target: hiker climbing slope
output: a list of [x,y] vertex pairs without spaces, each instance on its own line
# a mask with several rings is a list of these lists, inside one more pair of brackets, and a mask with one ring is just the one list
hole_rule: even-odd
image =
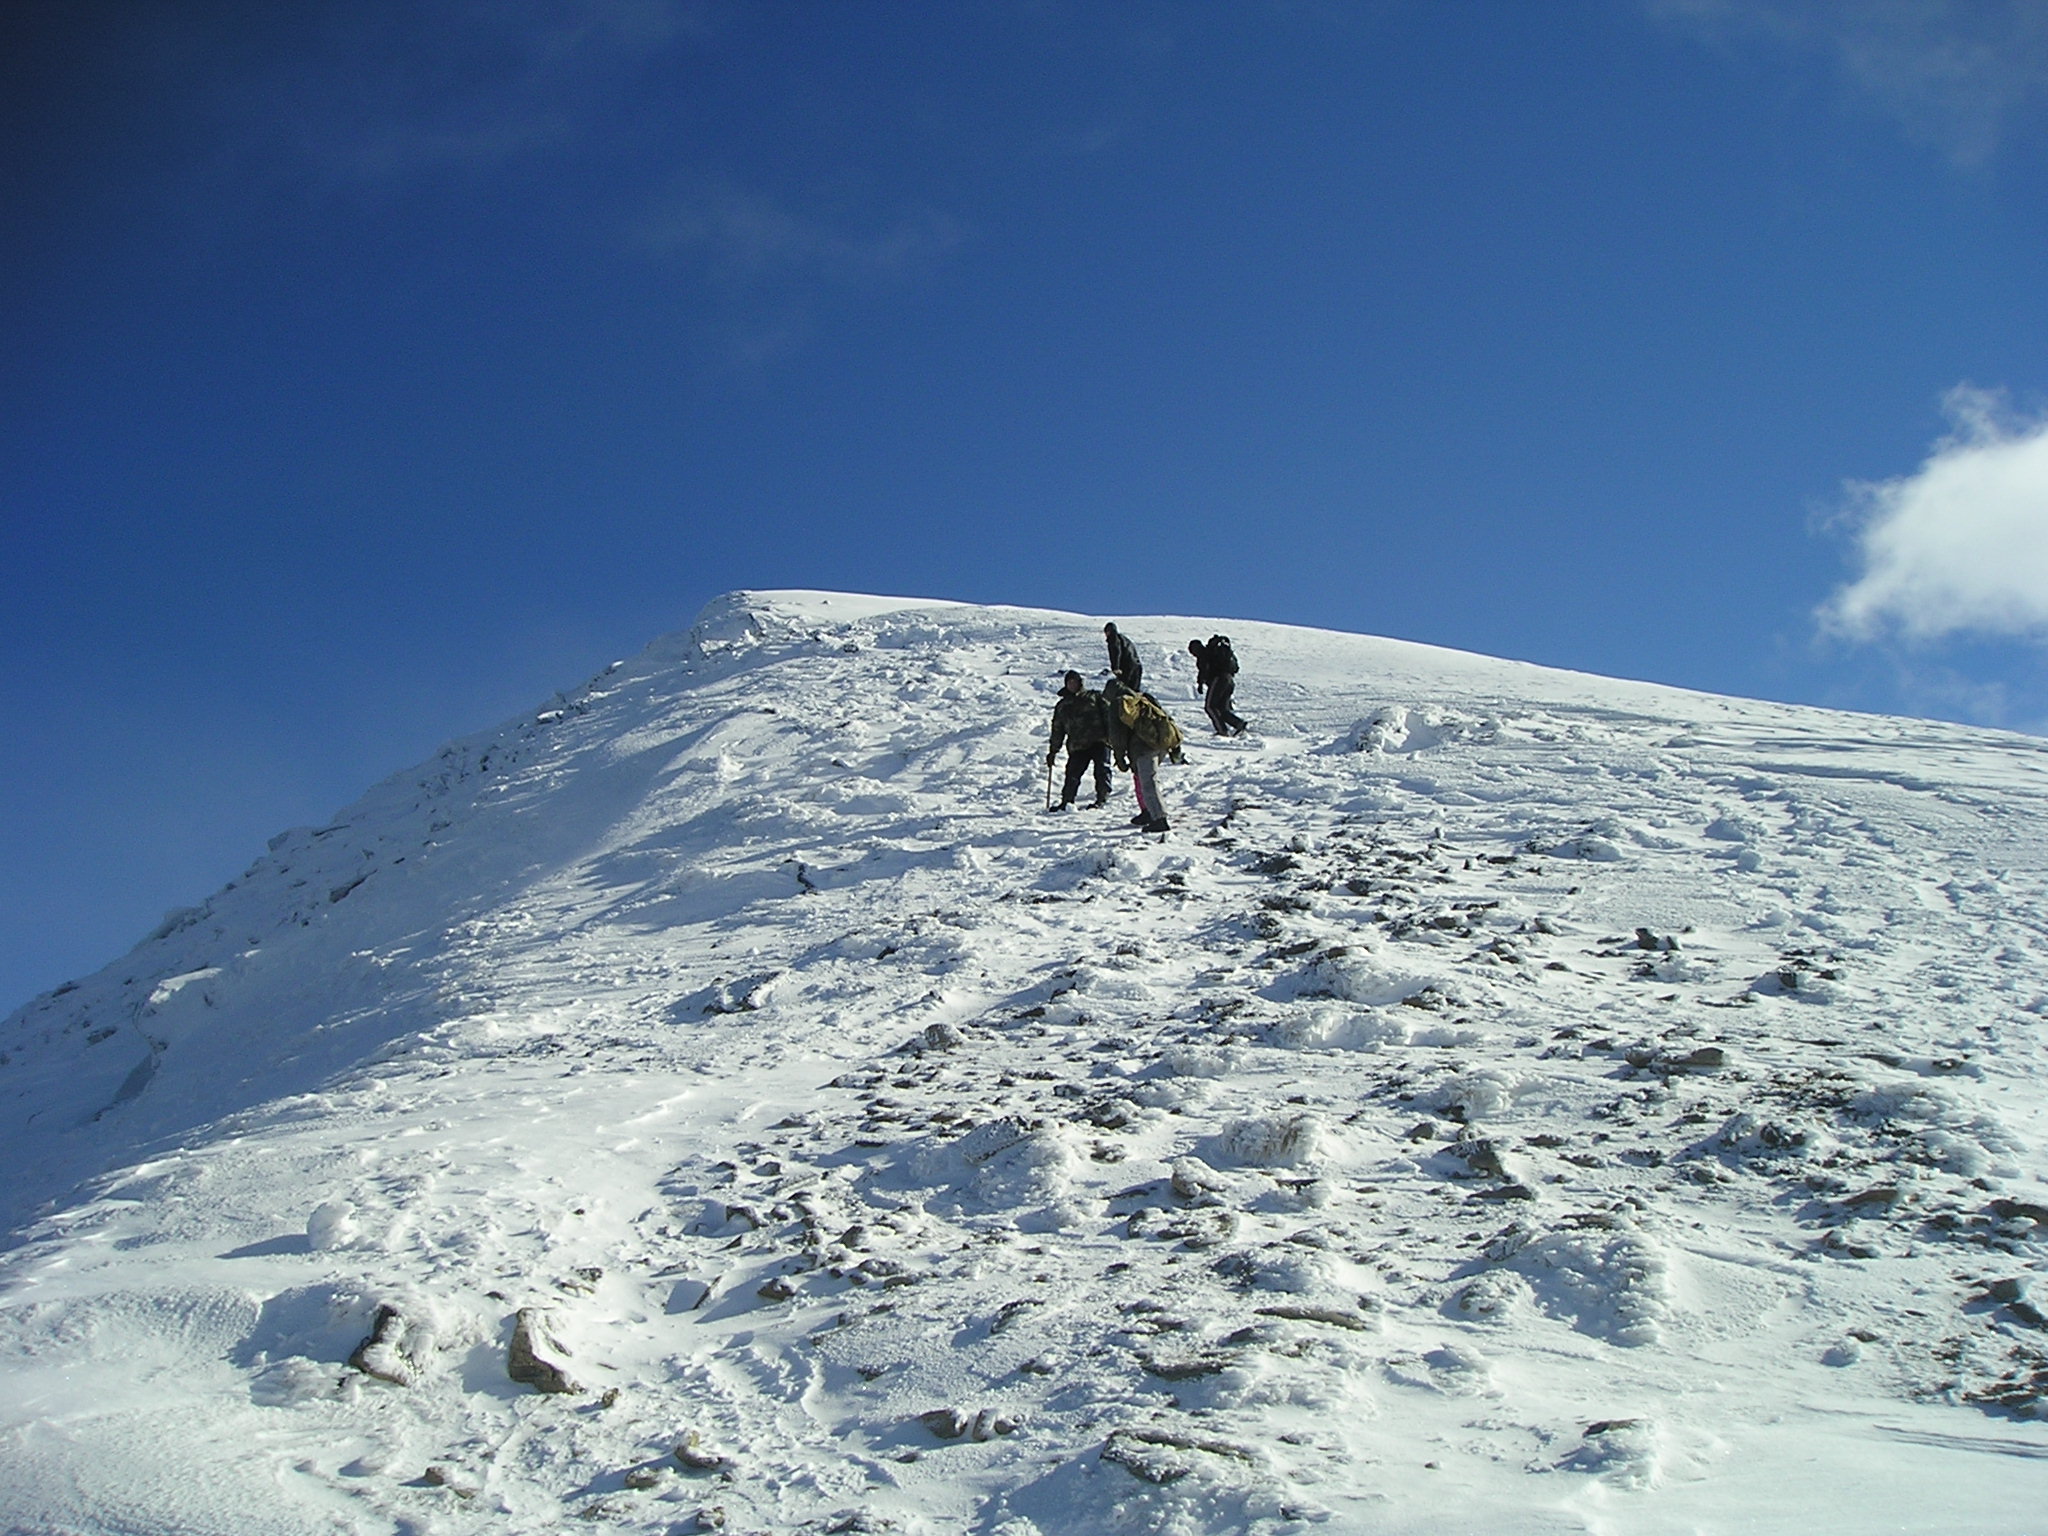
[[1048,770],[1064,742],[1068,753],[1061,799],[1053,809],[1066,810],[1074,804],[1082,776],[1091,766],[1094,774],[1096,808],[1106,803],[1111,791],[1108,711],[1102,693],[1086,689],[1080,672],[1071,670],[1065,673],[1060,698],[1053,710],[1047,760]]
[[1188,651],[1195,659],[1197,671],[1196,688],[1201,695],[1214,732],[1219,735],[1242,735],[1248,725],[1232,708],[1238,665],[1231,642],[1221,634],[1213,636],[1206,644],[1195,638],[1188,642]]
[[1161,756],[1178,760],[1181,737],[1177,726],[1153,698],[1130,687],[1112,677],[1101,693],[1107,707],[1109,741],[1119,768],[1130,771],[1140,808],[1132,823],[1151,833],[1170,830],[1156,786],[1156,763]]
[[1105,624],[1103,631],[1105,639],[1111,676],[1134,692],[1142,690],[1142,663],[1132,642],[1118,631],[1117,626],[1113,622]]

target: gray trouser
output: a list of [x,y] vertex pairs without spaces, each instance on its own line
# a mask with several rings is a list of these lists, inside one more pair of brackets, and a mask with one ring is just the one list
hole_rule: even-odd
[[1164,820],[1165,814],[1157,790],[1155,774],[1156,758],[1154,754],[1132,753],[1129,758],[1136,793],[1140,810],[1153,820]]

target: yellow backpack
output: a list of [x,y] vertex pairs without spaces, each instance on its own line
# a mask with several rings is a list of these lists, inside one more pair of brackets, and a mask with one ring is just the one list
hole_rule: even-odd
[[1126,692],[1117,702],[1119,722],[1129,732],[1133,750],[1153,756],[1174,756],[1183,744],[1181,734],[1176,723],[1150,696],[1140,692]]

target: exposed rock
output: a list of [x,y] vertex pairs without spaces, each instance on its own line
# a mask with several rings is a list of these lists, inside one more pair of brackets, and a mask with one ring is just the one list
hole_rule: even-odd
[[1195,1353],[1191,1354],[1159,1355],[1148,1354],[1140,1356],[1140,1364],[1150,1374],[1167,1381],[1189,1380],[1219,1374],[1234,1363],[1229,1355],[1217,1353]]
[[1187,1202],[1210,1205],[1217,1204],[1230,1186],[1230,1181],[1198,1157],[1186,1156],[1174,1160],[1171,1173],[1171,1189],[1175,1196]]
[[349,1356],[347,1362],[350,1367],[376,1379],[402,1386],[411,1385],[417,1378],[416,1368],[402,1348],[407,1326],[396,1308],[382,1304],[378,1309],[370,1332]]
[[1480,1201],[1529,1201],[1537,1198],[1534,1189],[1518,1180],[1476,1193],[1469,1198]]
[[1624,1059],[1633,1068],[1669,1074],[1716,1070],[1726,1065],[1726,1049],[1717,1045],[1703,1045],[1683,1054],[1648,1045],[1629,1047],[1624,1053]]
[[1456,1142],[1450,1149],[1450,1156],[1463,1163],[1472,1175],[1482,1177],[1504,1177],[1506,1171],[1497,1143],[1487,1138],[1469,1137]]
[[974,1422],[973,1416],[957,1408],[939,1408],[918,1415],[918,1422],[936,1437],[943,1440],[956,1440],[968,1433]]
[[1143,1208],[1132,1213],[1124,1225],[1129,1237],[1164,1242],[1180,1242],[1193,1251],[1220,1246],[1232,1238],[1238,1230],[1240,1219],[1236,1212],[1211,1207],[1170,1215],[1154,1208]]
[[966,1038],[958,1028],[946,1021],[935,1021],[899,1048],[904,1054],[921,1055],[928,1051],[950,1051],[958,1049],[966,1043]]
[[1324,1307],[1288,1304],[1255,1308],[1256,1314],[1290,1321],[1318,1323],[1354,1331],[1371,1331],[1375,1325],[1372,1319],[1359,1313]]
[[1043,1300],[1036,1298],[1019,1298],[1003,1305],[989,1325],[991,1336],[1002,1333],[1023,1319],[1032,1308],[1046,1305]]
[[507,1374],[513,1381],[531,1385],[544,1394],[574,1394],[583,1390],[551,1355],[567,1355],[566,1351],[548,1330],[546,1315],[541,1309],[529,1307],[518,1310],[508,1354]]
[[671,1314],[684,1314],[701,1308],[713,1293],[714,1287],[706,1282],[685,1278],[676,1280],[671,1288],[665,1310]]
[[456,1497],[467,1500],[475,1497],[480,1490],[479,1486],[473,1478],[445,1465],[435,1464],[427,1467],[418,1481],[421,1486],[445,1488]]
[[703,1445],[697,1432],[689,1431],[674,1447],[673,1456],[688,1471],[703,1473],[727,1471],[732,1464],[728,1457]]
[[1256,1464],[1257,1456],[1247,1448],[1227,1442],[1149,1428],[1125,1428],[1114,1431],[1105,1442],[1099,1457],[1120,1466],[1141,1480],[1158,1485],[1169,1485],[1192,1472],[1197,1464],[1190,1453],[1203,1453]]

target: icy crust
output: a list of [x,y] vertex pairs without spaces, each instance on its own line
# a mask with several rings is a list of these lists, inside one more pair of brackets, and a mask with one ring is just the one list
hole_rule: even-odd
[[1156,693],[1195,724],[1186,638],[1226,630],[1242,658],[1250,738],[1193,741],[1164,783],[1176,829],[1164,842],[1127,831],[1124,808],[1043,818],[1043,728],[1060,670],[1100,671],[1099,619],[906,599],[761,592],[720,599],[686,632],[376,788],[327,826],[284,833],[242,878],[98,975],[20,1010],[0,1032],[10,1250],[0,1264],[0,1525],[57,1532],[286,1531],[674,1531],[1129,1532],[2029,1528],[2048,1440],[2041,1014],[2048,1005],[2044,746],[2024,737],[1711,698],[1371,639],[1215,619],[1127,619]]

